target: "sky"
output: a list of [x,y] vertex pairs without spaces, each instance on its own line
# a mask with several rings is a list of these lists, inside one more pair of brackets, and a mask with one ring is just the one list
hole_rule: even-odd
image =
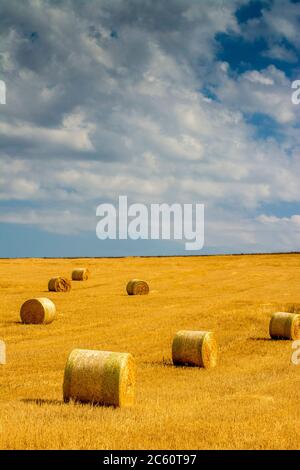
[[[0,0],[0,79],[6,83],[6,104],[0,104],[0,257],[171,255],[290,251],[300,251],[300,106],[292,103],[292,82],[300,79],[300,1],[198,0],[88,0]],[[96,209],[99,204],[107,202],[117,205],[119,195],[127,195],[129,203],[197,203],[205,205],[205,244],[200,252],[186,252],[183,242],[175,240],[99,240],[96,236]]]

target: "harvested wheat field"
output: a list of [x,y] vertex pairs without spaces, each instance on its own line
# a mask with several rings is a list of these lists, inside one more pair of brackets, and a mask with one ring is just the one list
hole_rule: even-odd
[[[6,342],[7,365],[0,365],[0,449],[300,449],[300,366],[291,364],[292,342],[269,339],[269,323],[272,313],[279,311],[299,312],[300,306],[300,255],[282,255],[101,259],[84,259],[79,262],[91,271],[91,279],[83,283],[73,282],[70,293],[48,292],[48,280],[56,273],[68,277],[79,261],[75,259],[52,259],[0,260],[0,290],[1,294],[0,339]],[[132,407],[118,408],[95,406],[84,404],[64,403],[62,389],[65,365],[70,352],[77,348],[132,353],[136,362],[136,398]],[[175,333],[182,330],[213,331],[218,343],[218,362],[215,368],[177,367],[172,365],[172,343]],[[19,314],[21,305],[28,299],[48,297],[56,306],[57,315],[52,324],[21,324]],[[149,296],[128,296],[126,290],[127,281],[134,278],[146,279],[150,288]]]

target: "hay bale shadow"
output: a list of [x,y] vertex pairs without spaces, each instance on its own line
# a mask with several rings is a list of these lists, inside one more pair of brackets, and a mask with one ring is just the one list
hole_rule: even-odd
[[163,358],[162,360],[154,361],[144,361],[143,364],[153,366],[171,367],[175,367],[171,359],[167,359]]
[[6,324],[10,325],[15,324],[24,324],[19,320],[4,320],[6,321],[2,321],[1,324]]
[[286,342],[291,341],[290,339],[281,337],[277,338],[258,337],[250,337],[249,340],[254,341],[266,341],[264,342],[284,341]]
[[64,401],[60,400],[55,400],[36,398],[27,398],[25,399],[21,399],[21,402],[29,404],[35,404],[39,406],[46,405],[63,405],[65,404]]
[[87,406],[103,408],[103,407],[108,408],[117,408],[117,406],[104,404],[97,402],[86,401],[80,400],[67,400],[69,401],[58,400],[44,399],[38,398],[32,399],[34,398],[28,398],[26,399],[21,399],[20,401],[27,404],[34,404],[40,406],[40,407],[44,405],[63,406],[70,406],[68,405],[72,404],[75,406]]
[[253,341],[264,341],[266,342],[273,341],[273,339],[268,337],[249,337],[248,340]]

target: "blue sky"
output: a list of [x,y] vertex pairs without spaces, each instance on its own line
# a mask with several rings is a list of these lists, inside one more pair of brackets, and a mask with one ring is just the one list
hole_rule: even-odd
[[276,0],[257,1],[239,0],[214,1],[178,0],[161,1],[117,0],[64,1],[2,0],[0,9],[0,77],[7,85],[7,104],[0,106],[0,257],[37,256],[104,256],[189,254],[182,243],[171,241],[101,241],[96,238],[96,206],[104,201],[117,204],[119,195],[127,195],[130,203],[205,203],[205,246],[199,254],[284,251],[300,251],[300,159],[300,106],[291,102],[291,82],[300,78],[300,2]]

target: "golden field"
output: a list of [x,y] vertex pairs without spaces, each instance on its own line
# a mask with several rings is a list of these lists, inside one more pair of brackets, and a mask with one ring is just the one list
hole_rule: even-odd
[[[52,259],[0,260],[0,290],[1,294],[0,337],[7,345],[7,364],[0,367],[0,449],[300,449],[300,367],[291,363],[291,341],[270,341],[268,331],[270,314],[279,309],[297,310],[300,305],[300,255],[282,255],[101,259]],[[136,400],[134,407],[121,409],[77,404],[64,404],[62,400],[62,386],[65,362],[72,348],[98,349],[133,353],[137,362]],[[171,366],[171,345],[174,334],[181,329],[212,330],[216,333],[219,345],[218,367],[209,370]],[[19,322],[20,305],[30,297],[48,297],[57,305],[58,317],[51,325],[24,325]],[[90,268],[91,278],[85,282],[72,282],[72,290],[68,293],[47,292],[48,279],[57,275],[70,277],[72,268],[84,266]],[[128,296],[125,289],[127,281],[132,278],[146,279],[151,289],[149,296]]]

